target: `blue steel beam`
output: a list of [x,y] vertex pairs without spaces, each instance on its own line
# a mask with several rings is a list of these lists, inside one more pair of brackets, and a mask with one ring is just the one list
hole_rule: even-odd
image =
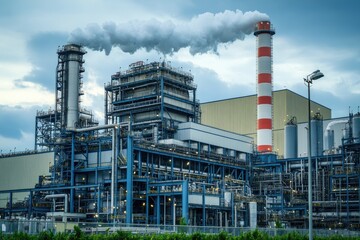
[[126,198],[126,223],[132,223],[133,202],[133,160],[134,162],[133,155],[133,140],[131,136],[127,136],[127,165],[126,176],[127,180],[126,187],[127,191]]
[[[162,75],[160,78],[160,88],[161,100],[161,104],[160,115],[161,120],[162,124],[164,121],[164,78]],[[163,128],[162,131],[163,133]]]
[[50,191],[61,190],[65,190],[81,188],[94,188],[98,187],[98,185],[92,184],[88,185],[66,186],[51,187],[45,188],[47,187],[41,188],[34,188],[16,189],[4,190],[0,191],[0,194],[13,193],[23,192],[27,192],[34,191],[32,192],[45,191]]
[[[160,196],[157,196],[156,199],[156,204],[155,209],[156,207],[155,211],[156,213],[155,217],[156,215],[156,224],[159,225],[160,225]],[[159,193],[159,188],[158,190]],[[158,188],[160,187],[156,187]]]
[[138,157],[138,176],[141,176],[142,170],[142,156],[141,152],[139,152]]
[[[75,184],[75,165],[74,161],[75,157],[75,134],[76,133],[72,132],[71,150],[71,186],[74,186]],[[70,189],[70,213],[74,213],[74,188]]]
[[30,219],[30,217],[32,214],[32,210],[33,196],[32,197],[33,193],[31,190],[29,194],[28,211],[28,219]]
[[188,210],[189,212],[188,205],[188,180],[184,180],[182,184],[182,218],[184,218],[185,222],[188,223]]
[[179,185],[183,184],[184,180],[174,180],[170,181],[158,181],[149,183],[150,188],[151,187],[155,187],[168,186]]
[[99,186],[97,189],[97,214],[99,217],[100,209],[101,207],[102,209],[101,198],[101,191]]
[[9,198],[9,210],[10,208],[9,215],[9,219],[11,219],[12,211],[13,196],[13,192],[11,192]]
[[205,200],[205,185],[202,185],[202,225],[205,226],[206,226],[206,215]]
[[146,203],[145,201],[146,209],[146,215],[145,224],[148,224],[149,222],[149,198],[148,194],[150,193],[149,180],[149,178],[146,178],[147,182],[146,187]]

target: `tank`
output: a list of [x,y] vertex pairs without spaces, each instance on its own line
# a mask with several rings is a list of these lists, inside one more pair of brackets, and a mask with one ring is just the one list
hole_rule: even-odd
[[334,130],[328,129],[327,131],[326,129],[325,140],[325,149],[331,151],[334,147]]
[[342,137],[345,141],[346,140],[349,138],[349,130],[346,126],[343,130],[342,128]]
[[354,141],[355,143],[359,143],[360,141],[360,112],[356,113],[353,117],[353,123],[352,130]]
[[323,124],[322,117],[319,112],[318,114],[317,112],[311,121],[311,146],[311,156],[321,156],[323,153]]
[[294,121],[290,120],[285,126],[284,131],[284,158],[296,158],[298,154],[297,153],[297,144],[298,146],[297,139],[297,125]]

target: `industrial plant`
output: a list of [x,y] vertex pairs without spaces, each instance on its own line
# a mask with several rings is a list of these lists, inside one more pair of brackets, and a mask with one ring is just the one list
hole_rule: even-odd
[[[39,110],[35,118],[35,150],[9,155],[4,153],[0,157],[1,170],[0,209],[0,219],[47,219],[66,222],[91,222],[139,224],[239,227],[271,227],[308,228],[310,215],[315,228],[338,228],[360,230],[360,113],[351,113],[343,118],[331,119],[331,109],[288,90],[272,91],[272,42],[275,31],[269,21],[257,22],[254,34],[257,41],[257,94],[201,104],[197,98],[197,89],[193,74],[171,66],[169,62],[134,62],[124,71],[114,72],[104,86],[104,125],[100,124],[89,109],[82,108],[81,102],[84,66],[86,52],[83,46],[71,43],[59,48],[55,82],[55,104],[53,110]],[[315,71],[306,78],[311,81],[324,76]]]

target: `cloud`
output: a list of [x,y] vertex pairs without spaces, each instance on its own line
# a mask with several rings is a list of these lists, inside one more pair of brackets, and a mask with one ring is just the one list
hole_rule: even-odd
[[104,51],[108,55],[113,47],[118,47],[124,52],[133,53],[140,49],[155,50],[164,54],[171,54],[180,50],[180,49],[188,47],[191,54],[213,52],[218,53],[217,48],[220,43],[231,43],[235,41],[244,39],[245,35],[251,34],[255,29],[255,24],[260,21],[269,20],[269,17],[265,14],[257,11],[247,12],[224,10],[226,11],[213,14],[208,12],[196,16],[187,22],[180,22],[176,23],[170,20],[160,21],[154,18],[146,21],[142,20],[136,20],[119,24],[112,22],[107,22],[100,26],[94,23],[89,25],[84,29],[78,28],[70,34],[69,42],[81,44],[97,51]]
[[[254,94],[256,90],[256,68],[255,45],[255,37],[250,37],[242,41],[236,41],[231,44],[220,44],[218,48],[218,54],[207,53],[193,56],[185,49],[180,51],[172,57],[178,61],[191,62],[194,67],[200,67],[204,69],[212,70],[217,76],[219,83],[231,87],[237,87],[250,90],[244,94]],[[201,78],[195,75],[196,80],[197,79]],[[200,88],[199,91],[203,91]]]
[[16,138],[10,137],[5,137],[2,135],[0,135],[0,142],[2,143],[0,149],[0,153],[5,154],[11,153],[15,151],[15,152],[24,151],[27,149],[29,150],[34,149],[34,134],[32,133],[20,131],[20,135]]
[[332,117],[342,117],[348,115],[348,107],[355,108],[360,99],[359,95],[360,83],[359,77],[360,71],[357,67],[354,67],[354,59],[357,59],[357,52],[347,46],[343,46],[336,48],[330,48],[326,46],[315,45],[315,43],[303,45],[299,43],[295,40],[282,37],[274,39],[274,77],[273,81],[275,90],[286,88],[290,89],[306,97],[307,97],[307,88],[304,84],[303,78],[317,69],[321,70],[325,76],[317,81],[313,82],[311,89],[311,99],[327,107],[332,108]]
[[42,32],[32,36],[31,39],[27,42],[27,46],[28,56],[29,60],[33,66],[32,71],[27,75],[23,77],[23,80],[26,81],[40,84],[45,87],[50,91],[54,91],[55,85],[56,68],[57,62],[57,57],[56,52],[59,46],[63,45],[66,41],[67,33],[57,32]]
[[16,79],[11,82],[5,87],[0,89],[0,101],[3,105],[12,106],[12,107],[17,106],[21,106],[25,108],[33,107],[31,106],[38,105],[49,104],[53,103],[54,99],[54,94],[46,89],[41,85],[32,82]]
[[[30,108],[26,108],[19,106],[10,107],[4,105],[0,105],[0,112],[1,110],[0,119],[0,123],[1,129],[0,136],[10,138],[16,139],[21,137],[24,132],[30,134],[34,132],[35,121],[36,109],[39,106],[35,106]],[[5,145],[5,142],[0,142],[4,145]]]

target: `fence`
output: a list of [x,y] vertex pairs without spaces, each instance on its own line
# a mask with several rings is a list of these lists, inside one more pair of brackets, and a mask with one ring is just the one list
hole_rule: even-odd
[[[96,222],[90,223],[86,222],[55,222],[43,219],[29,220],[20,219],[14,220],[4,220],[0,219],[1,231],[4,233],[24,232],[30,234],[37,234],[43,231],[62,232],[70,232],[74,230],[74,226],[79,226],[82,231],[89,234],[102,233],[121,231],[126,231],[134,233],[149,234],[174,233],[182,233],[191,234],[197,232],[212,234],[216,234],[222,232],[226,232],[234,236],[237,236],[247,232],[255,230],[254,228],[234,227],[199,226],[167,225],[130,224],[116,223],[100,223]],[[314,229],[314,235],[319,236],[327,236],[336,235],[356,237],[360,237],[360,231],[351,231],[344,229]],[[275,236],[287,234],[295,231],[302,235],[308,235],[308,229],[275,228],[257,228],[258,230],[266,233],[271,236]]]

